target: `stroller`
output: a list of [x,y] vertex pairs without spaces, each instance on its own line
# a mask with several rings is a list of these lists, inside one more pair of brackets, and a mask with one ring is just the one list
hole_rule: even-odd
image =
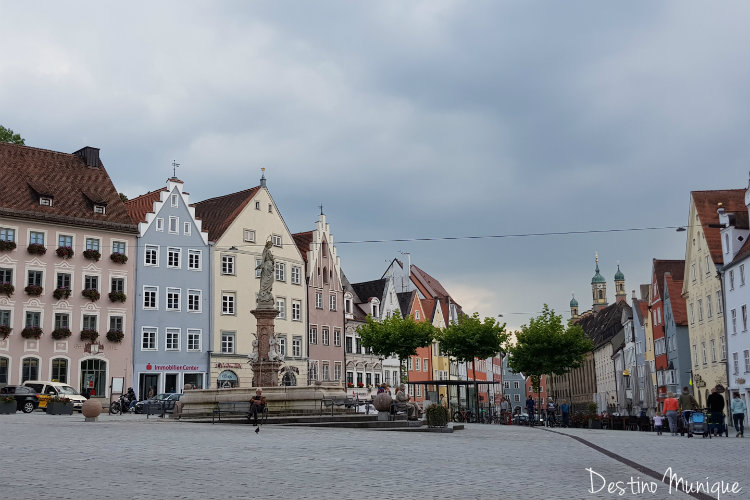
[[683,412],[683,419],[685,426],[687,429],[688,437],[691,437],[696,434],[702,435],[703,438],[710,437],[709,432],[709,428],[706,416],[702,411],[696,410],[690,413],[688,418],[686,420]]

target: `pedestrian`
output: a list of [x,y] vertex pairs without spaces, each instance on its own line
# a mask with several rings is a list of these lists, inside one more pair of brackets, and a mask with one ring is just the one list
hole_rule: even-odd
[[547,404],[547,416],[546,414],[548,426],[552,427],[556,425],[556,406],[552,397],[553,396],[549,396]]
[[663,423],[664,417],[659,413],[655,413],[657,414],[653,417],[654,429],[656,431],[657,435],[662,435]]
[[529,422],[529,426],[533,425],[534,421],[534,411],[535,403],[532,397],[532,395],[529,395],[527,400],[526,401],[526,406],[528,414]]
[[670,431],[672,436],[677,436],[677,432],[679,403],[674,394],[675,393],[669,392],[667,398],[664,402],[663,408],[669,424]]
[[567,400],[563,399],[560,408],[562,419],[562,423],[563,427],[569,427],[570,407]]
[[147,399],[150,399],[154,397],[155,395],[155,388],[154,386],[150,386],[147,395]]
[[745,402],[740,397],[740,393],[734,391],[730,409],[732,414],[734,428],[737,432],[736,437],[744,437],[744,421],[746,409]]
[[723,390],[723,385],[720,392],[719,385],[713,389],[707,399],[707,404],[710,415],[710,419],[711,423],[709,431],[715,436],[717,436],[721,434],[723,430],[724,416],[725,400],[721,393]]
[[683,418],[685,423],[690,423],[690,417],[693,411],[699,408],[699,404],[698,403],[693,396],[689,391],[689,388],[686,386],[682,388],[682,393],[678,399],[679,404],[679,408],[682,413]]

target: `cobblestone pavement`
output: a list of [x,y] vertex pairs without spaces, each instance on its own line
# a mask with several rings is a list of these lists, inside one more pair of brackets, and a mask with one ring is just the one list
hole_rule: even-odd
[[[429,499],[519,498],[525,500],[554,498],[563,499],[625,498],[678,499],[695,498],[675,491],[669,494],[667,485],[660,482],[656,493],[633,494],[625,484],[625,495],[608,494],[606,488],[592,494],[589,467],[609,481],[653,480],[638,470],[570,437],[576,436],[661,473],[669,466],[688,481],[740,481],[741,493],[720,495],[723,500],[750,498],[750,439],[691,439],[634,432],[567,429],[554,433],[540,428],[472,424],[452,434],[412,433],[349,429],[264,426],[257,435],[250,426],[190,423],[137,415],[101,416],[98,423],[84,423],[82,416],[51,416],[37,412],[0,417],[0,455],[4,458],[0,480],[0,499],[202,499],[351,499],[368,498]],[[595,476],[594,489],[598,489],[603,481]]]

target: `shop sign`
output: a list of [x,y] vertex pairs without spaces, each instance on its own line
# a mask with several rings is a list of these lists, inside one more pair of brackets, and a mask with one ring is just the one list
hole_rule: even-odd
[[215,368],[224,369],[242,369],[242,364],[240,363],[217,363]]

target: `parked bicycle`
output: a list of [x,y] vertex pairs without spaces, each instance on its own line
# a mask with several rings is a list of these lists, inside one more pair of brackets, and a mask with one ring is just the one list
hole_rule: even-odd
[[473,421],[473,414],[471,410],[465,409],[459,409],[453,413],[453,421],[458,422],[464,423],[468,423]]

